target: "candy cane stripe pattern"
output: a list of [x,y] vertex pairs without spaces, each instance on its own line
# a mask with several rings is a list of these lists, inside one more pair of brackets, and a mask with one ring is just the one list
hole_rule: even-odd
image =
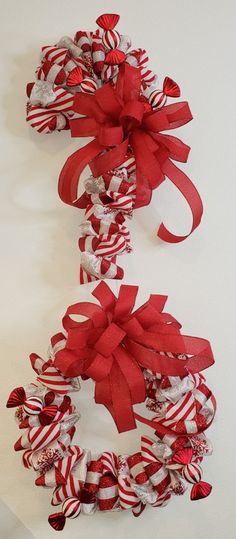
[[[190,484],[190,499],[194,501],[207,497],[212,489],[210,484],[202,480],[204,457],[211,454],[212,448],[204,433],[213,420],[216,408],[215,399],[201,371],[211,365],[214,360],[208,340],[180,335],[181,326],[173,316],[163,311],[166,300],[166,296],[152,295],[144,305],[134,310],[137,287],[122,285],[117,298],[104,282],[100,282],[92,293],[99,303],[78,303],[68,308],[63,319],[63,330],[52,337],[46,361],[34,353],[30,355],[30,362],[37,379],[26,386],[13,389],[6,404],[10,408],[16,408],[16,418],[21,434],[14,447],[16,451],[23,451],[22,463],[25,468],[36,472],[35,487],[40,488],[52,488],[52,506],[61,506],[58,512],[49,515],[48,522],[57,532],[63,529],[68,519],[77,519],[80,514],[91,515],[99,511],[119,511],[130,510],[135,517],[140,516],[146,507],[159,508],[166,506],[174,495],[182,495]],[[115,411],[110,411],[120,433],[135,427],[135,420],[149,424],[151,436],[142,435],[135,453],[122,455],[107,451],[95,454],[74,442],[76,424],[81,416],[72,400],[73,393],[79,390],[83,378],[92,378],[95,383],[95,402],[105,404],[109,398]],[[116,176],[112,172],[92,185],[90,179],[86,180],[87,192],[92,197],[102,195],[103,184],[110,188],[119,185],[126,198],[127,186],[123,174]],[[117,379],[122,375],[119,366],[123,357],[128,367],[126,380],[123,379],[123,393],[116,398]],[[150,417],[136,415],[132,405],[136,402],[145,402]],[[86,333],[82,322],[76,322],[72,317],[76,315],[87,314]],[[127,407],[128,392],[134,380],[139,394],[131,396]],[[123,196],[113,199],[119,206],[123,200],[127,211],[129,207]],[[101,375],[105,359],[110,362],[109,370]],[[132,183],[128,190],[131,197],[134,191]],[[87,220],[94,214],[92,210],[87,215]],[[99,397],[96,389],[102,390]],[[81,354],[85,361],[81,364]],[[156,351],[154,342],[158,342]],[[132,376],[129,380],[129,368]]]
[[108,30],[104,32],[103,39],[103,43],[107,49],[113,49],[118,48],[118,47],[120,43],[120,37],[119,33],[115,30]]
[[[187,102],[175,102],[180,96],[180,87],[171,77],[166,76],[161,87],[156,74],[150,69],[148,52],[143,48],[139,47],[132,49],[130,38],[120,33],[117,29],[120,17],[116,14],[103,14],[96,19],[98,28],[91,31],[78,30],[73,39],[67,36],[62,37],[56,44],[43,46],[40,55],[40,63],[36,70],[36,83],[28,85],[27,121],[38,133],[47,134],[68,130],[72,137],[81,137],[94,136],[98,154],[94,156],[94,143],[90,149],[87,145],[81,154],[79,150],[67,160],[60,174],[58,186],[59,195],[63,202],[85,210],[93,204],[104,205],[104,214],[100,216],[101,223],[109,213],[114,220],[131,217],[134,209],[150,204],[153,189],[157,187],[167,178],[180,190],[190,208],[193,220],[190,233],[182,236],[170,232],[162,222],[156,234],[164,241],[174,243],[182,241],[189,236],[200,223],[203,209],[201,199],[189,178],[173,164],[172,160],[185,163],[188,159],[189,147],[174,137],[161,133],[180,126],[193,119]],[[79,274],[80,285],[102,279],[122,279],[125,274],[116,257],[133,251],[122,239],[100,237],[106,233],[99,231],[96,243],[90,239],[86,242],[78,241],[82,252]],[[109,191],[114,191],[117,197],[129,194],[123,192],[119,186],[115,189],[104,185],[103,197],[88,196],[86,189],[83,196],[77,197],[81,183],[80,176],[85,164],[89,165],[93,182],[112,171],[117,176],[121,167],[134,189],[130,201],[130,207],[128,213],[121,203],[118,215],[118,206],[109,200]],[[127,103],[133,100],[131,86],[137,85],[134,118],[129,110],[126,116]],[[121,103],[121,110],[111,110],[115,102]],[[73,175],[73,168],[68,164],[74,162],[75,156],[77,161],[74,170],[77,180]],[[126,122],[130,114],[130,129],[126,129]],[[130,88],[131,95],[125,95],[124,88]],[[163,116],[154,116],[158,111],[162,111]],[[76,168],[79,164],[80,173],[76,174]],[[107,108],[107,99],[112,101]],[[109,240],[113,245],[109,251]],[[146,146],[145,137],[150,144]],[[111,97],[115,93],[114,101]]]
[[41,58],[44,60],[48,60],[53,63],[63,66],[65,62],[65,60],[68,55],[68,49],[64,48],[60,48],[56,46],[43,46],[42,49],[41,54]]
[[26,400],[23,406],[24,411],[26,414],[27,415],[38,415],[42,409],[43,405],[42,401],[40,398],[36,397],[28,397],[30,398]]
[[85,182],[86,201],[87,205],[84,218],[80,226],[82,236],[79,240],[79,247],[82,253],[81,259],[80,282],[82,284],[86,283],[90,279],[101,279],[112,278],[121,279],[123,276],[123,270],[116,264],[116,256],[133,251],[130,242],[130,234],[127,228],[124,224],[125,218],[132,216],[135,199],[136,187],[132,179],[133,169],[131,165],[132,161],[128,159],[117,169],[99,178],[88,178]]
[[36,73],[38,79],[41,80],[46,80],[52,82],[56,84],[61,84],[65,81],[66,75],[65,70],[59,65],[54,63],[47,60],[45,60],[45,62],[40,67]]
[[70,498],[69,498],[63,502],[62,509],[62,511],[65,517],[68,518],[77,518],[81,511],[81,503],[79,499],[75,497],[73,498],[74,497]]
[[98,87],[96,81],[95,82],[92,78],[86,77],[81,81],[80,86],[81,90],[86,93],[92,94],[96,91]]
[[[177,243],[186,239],[200,224],[203,209],[200,197],[192,182],[174,162],[186,163],[190,148],[178,138],[167,132],[184,125],[193,119],[187,101],[174,101],[180,97],[180,86],[168,75],[161,84],[150,67],[148,53],[142,48],[131,49],[131,39],[117,30],[120,15],[107,13],[96,18],[97,28],[89,31],[77,30],[74,39],[65,35],[54,44],[42,46],[34,81],[27,84],[26,120],[38,133],[49,134],[67,129],[72,138],[90,138],[67,159],[59,175],[58,192],[62,202],[84,211],[78,229],[78,244],[80,251],[80,284],[95,283],[92,293],[94,300],[74,303],[67,308],[62,320],[62,330],[51,337],[46,360],[32,352],[29,359],[35,378],[30,384],[12,389],[6,407],[15,409],[15,421],[21,433],[14,445],[14,450],[21,453],[24,468],[36,474],[34,485],[36,489],[51,489],[51,505],[59,510],[48,515],[49,525],[56,531],[63,530],[68,520],[109,511],[122,512],[128,510],[137,518],[148,508],[152,510],[166,506],[174,496],[182,496],[189,487],[189,499],[195,501],[208,497],[213,487],[203,480],[204,461],[213,451],[205,432],[213,422],[216,410],[216,400],[202,372],[215,363],[210,343],[206,339],[185,335],[181,331],[181,325],[165,308],[167,296],[152,293],[145,303],[136,308],[138,285],[121,285],[116,295],[104,281],[109,279],[121,280],[125,273],[119,262],[125,254],[132,252],[132,240],[128,224],[136,209],[149,205],[153,192],[167,177],[184,197],[192,213],[192,225],[189,234],[178,235],[167,229],[163,222],[156,233],[162,241]],[[106,407],[119,433],[127,432],[136,428],[138,422],[145,424],[149,431],[140,437],[133,451],[123,454],[105,449],[99,453],[83,447],[80,433],[78,446],[76,426],[81,416],[73,397],[88,378],[93,382],[95,404]],[[145,404],[143,415],[136,412],[135,404]],[[82,185],[82,175],[88,165],[90,170]]]

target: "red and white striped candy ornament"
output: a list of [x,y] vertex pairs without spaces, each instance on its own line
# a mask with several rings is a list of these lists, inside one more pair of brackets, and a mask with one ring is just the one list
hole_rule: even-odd
[[115,30],[111,29],[104,32],[102,39],[102,41],[107,50],[118,48],[120,43],[120,34]]
[[58,85],[63,84],[65,80],[66,76],[66,74],[64,68],[59,65],[48,60],[45,60],[36,72],[37,79],[42,80],[49,81]]
[[105,64],[112,65],[118,65],[124,61],[125,57],[125,53],[118,49],[120,42],[120,34],[114,29],[117,24],[119,20],[119,15],[113,14],[105,14],[100,16],[96,21],[99,26],[105,31],[102,37],[102,41],[105,48],[109,51],[105,58]]
[[212,487],[210,484],[204,481],[201,481],[202,473],[201,467],[197,463],[194,462],[187,464],[182,468],[181,473],[184,479],[188,482],[193,484],[190,495],[191,501],[201,499],[207,497],[211,493]]
[[100,74],[102,71],[104,65],[105,55],[105,50],[104,46],[101,42],[97,42],[95,40],[92,44],[92,58],[93,68],[96,74]]
[[29,415],[39,415],[42,410],[43,406],[43,402],[41,398],[34,396],[36,397],[30,397],[27,399],[26,400],[23,406],[23,408],[26,414]]
[[183,477],[187,482],[192,483],[196,483],[200,481],[202,476],[202,470],[200,466],[196,463],[192,462],[187,464],[182,468],[181,473]]
[[188,447],[176,452],[171,460],[167,465],[168,468],[173,469],[178,471],[186,481],[193,484],[190,496],[192,500],[196,500],[201,499],[208,496],[212,490],[212,486],[208,483],[201,481],[202,473],[201,468],[198,463],[193,461],[193,451],[192,447]]
[[98,87],[96,82],[94,79],[87,77],[83,79],[80,84],[80,88],[82,92],[92,94],[96,91]]
[[161,108],[166,104],[167,98],[168,97],[176,98],[180,96],[180,89],[178,85],[173,80],[168,77],[166,77],[163,84],[163,90],[155,90],[150,94],[149,98],[149,102],[153,109],[156,109]]
[[151,85],[155,82],[157,78],[155,74],[149,69],[145,68],[141,68],[141,75],[142,83],[144,88]]
[[65,500],[62,505],[62,511],[65,517],[68,518],[73,518],[71,519],[78,517],[81,512],[81,503],[79,498],[74,497],[70,497]]
[[151,93],[149,98],[149,102],[153,109],[162,108],[160,107],[164,106],[167,100],[167,97],[162,90],[157,90],[159,89],[155,90]]
[[48,519],[49,523],[55,530],[60,531],[63,529],[65,524],[66,518],[71,518],[69,519],[77,518],[81,512],[81,503],[79,498],[75,497],[70,497],[65,500],[62,505],[62,510],[60,513],[56,513],[52,515],[50,515]]

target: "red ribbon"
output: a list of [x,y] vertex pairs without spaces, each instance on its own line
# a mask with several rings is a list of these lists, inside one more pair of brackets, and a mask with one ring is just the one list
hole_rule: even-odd
[[[95,402],[104,404],[110,412],[117,426],[119,432],[127,431],[136,427],[135,418],[141,419],[133,413],[133,405],[144,401],[146,397],[143,369],[149,369],[167,376],[185,376],[189,373],[196,373],[215,363],[209,342],[204,339],[180,335],[180,325],[170,314],[162,313],[167,297],[158,295],[151,295],[148,301],[138,309],[132,313],[139,287],[134,286],[122,285],[117,298],[105,283],[101,282],[92,293],[99,301],[100,305],[88,302],[78,303],[68,308],[63,320],[63,325],[68,335],[65,348],[56,353],[54,365],[67,377],[83,376],[92,378],[95,382]],[[184,360],[164,356],[159,352],[170,352],[175,355],[184,354],[190,357]],[[73,315],[81,315],[88,319],[83,322],[79,322],[72,319]],[[162,431],[170,433],[169,429],[162,427]]]
[[171,181],[182,193],[190,207],[193,220],[191,230],[188,235],[178,236],[168,231],[163,223],[159,226],[158,235],[162,240],[175,243],[182,241],[189,236],[200,223],[203,210],[201,199],[196,189],[189,178],[178,168],[173,164],[172,160],[183,162],[187,161],[190,148],[177,138],[160,132],[180,127],[193,119],[187,102],[182,102],[166,106],[159,110],[150,112],[145,110],[145,106],[140,94],[141,84],[140,70],[125,63],[120,67],[116,88],[110,83],[105,84],[92,95],[84,93],[76,94],[74,100],[74,110],[85,117],[70,121],[71,137],[95,137],[86,146],[73,153],[67,160],[60,174],[58,187],[60,198],[66,203],[83,209],[85,202],[83,197],[78,198],[77,194],[80,177],[84,168],[89,165],[94,176],[99,176],[121,165],[125,160],[128,150],[132,149],[136,163],[136,200],[135,207],[141,207],[150,203],[152,190],[160,185],[167,175]]

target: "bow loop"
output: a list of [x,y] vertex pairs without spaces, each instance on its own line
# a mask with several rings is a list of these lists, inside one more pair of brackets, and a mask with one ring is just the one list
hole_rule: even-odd
[[99,130],[98,136],[98,140],[101,145],[105,147],[117,146],[121,144],[124,138],[123,129],[121,126],[115,126],[111,127],[105,126],[101,126]]
[[138,100],[140,95],[141,85],[141,74],[139,69],[136,69],[127,63],[123,63],[120,67],[116,85],[116,89],[117,93],[123,101],[125,103],[134,100]]
[[115,350],[123,340],[126,334],[125,331],[112,322],[105,330],[102,334],[98,340],[95,345],[95,349],[101,354],[106,357],[109,357]]
[[[68,308],[62,323],[67,331],[66,346],[55,354],[55,366],[63,373],[70,376],[76,376],[80,375],[92,378],[95,382],[95,401],[106,406],[111,414],[120,432],[132,429],[136,427],[134,410],[133,405],[144,401],[146,397],[146,389],[143,369],[148,369],[153,372],[168,376],[186,376],[188,372],[196,373],[212,364],[214,360],[209,343],[203,339],[180,335],[180,325],[171,315],[163,312],[166,296],[152,295],[144,305],[134,310],[138,286],[121,285],[118,299],[103,281],[96,288],[93,292],[94,297],[99,301],[100,306],[94,303],[79,303]],[[70,318],[76,315],[82,315],[88,317],[85,323]],[[187,359],[179,359],[177,354],[185,354]],[[161,431],[170,434],[169,429],[163,426]],[[157,424],[153,421],[151,426],[156,428]]]
[[117,120],[121,112],[123,103],[117,92],[115,90],[111,83],[107,83],[97,90],[95,94],[95,98],[94,98],[96,102],[104,113],[106,115],[104,119],[105,123],[107,120],[107,115],[110,119]]
[[[89,94],[81,92],[75,95],[73,107],[74,111],[90,118],[94,118],[98,123],[102,123],[106,122],[107,117],[105,112],[99,105],[99,100],[95,99],[94,95]],[[73,124],[74,120],[71,120],[70,125]],[[98,89],[96,93],[100,91]]]
[[128,133],[134,130],[139,127],[142,123],[144,112],[144,106],[142,102],[137,100],[130,101],[126,102],[124,106],[120,115],[120,119],[121,123],[124,127],[125,131]]
[[[83,196],[78,199],[77,193],[80,176],[84,168],[89,165],[94,176],[98,177],[124,164],[128,148],[132,150],[136,163],[136,194],[135,205],[136,209],[150,203],[152,192],[167,176],[182,193],[190,207],[193,217],[193,223],[190,233],[199,225],[203,210],[201,200],[198,193],[187,176],[174,166],[170,159],[186,162],[190,148],[174,137],[169,137],[160,132],[183,126],[193,118],[187,102],[183,102],[165,106],[160,110],[149,112],[146,107],[145,99],[141,92],[141,75],[140,70],[124,62],[119,69],[116,85],[109,83],[105,84],[91,95],[80,92],[74,97],[74,111],[83,114],[86,118],[70,120],[70,125],[72,136],[94,136],[95,140],[87,144],[84,148],[79,150],[68,159],[62,170],[59,180],[59,195],[65,203],[84,208],[84,200]],[[168,231],[162,223],[158,231],[158,236],[165,241],[172,242],[181,242],[190,234],[183,236],[177,236]]]

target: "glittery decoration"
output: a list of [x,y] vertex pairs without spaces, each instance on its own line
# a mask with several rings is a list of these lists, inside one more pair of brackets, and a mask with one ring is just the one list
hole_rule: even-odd
[[56,97],[56,95],[53,89],[53,84],[50,82],[37,80],[34,85],[29,100],[30,98],[30,103],[33,105],[40,105],[44,107],[55,101]]

